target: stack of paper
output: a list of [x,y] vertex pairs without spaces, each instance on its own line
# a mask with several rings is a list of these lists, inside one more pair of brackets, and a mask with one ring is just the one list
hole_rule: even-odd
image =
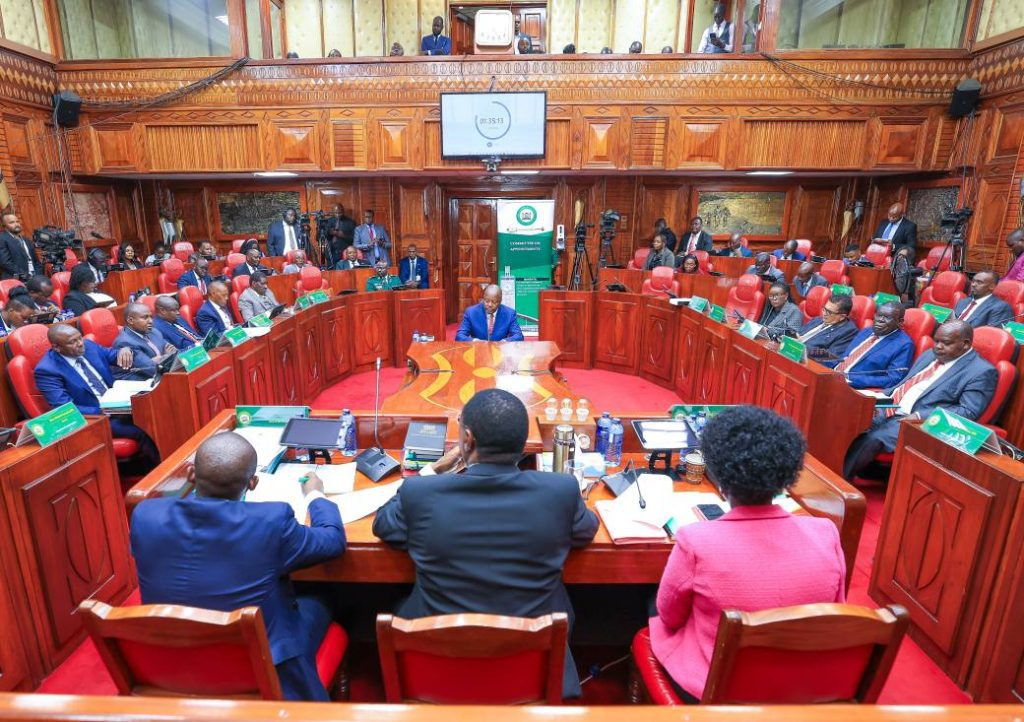
[[343,524],[348,524],[357,520],[375,513],[397,493],[402,483],[402,479],[388,484],[381,484],[349,493],[333,497],[330,500],[336,503],[340,510]]
[[329,496],[333,494],[338,496],[334,501],[351,496],[355,478],[355,463],[337,465],[289,464],[280,464],[274,473],[260,473],[256,489],[248,491],[245,498],[246,502],[284,502],[291,506],[298,520],[304,524],[307,514],[307,506],[302,488],[301,478],[314,470],[324,484],[324,493]]
[[272,463],[282,454],[285,449],[280,443],[283,427],[277,426],[248,426],[234,429],[234,432],[240,435],[252,444],[256,451],[258,468],[262,470]]
[[[646,543],[666,539],[664,526],[673,515],[673,493],[672,480],[666,475],[640,474],[636,483],[632,484],[616,499],[598,501],[595,506],[614,544]],[[641,508],[641,497],[645,504]]]
[[253,338],[263,336],[270,333],[273,327],[268,326],[255,326],[253,327],[244,327],[244,331],[249,338]]
[[139,393],[144,393],[153,389],[152,380],[133,381],[127,380],[117,380],[103,395],[100,399],[101,410],[114,413],[131,411],[131,397]]

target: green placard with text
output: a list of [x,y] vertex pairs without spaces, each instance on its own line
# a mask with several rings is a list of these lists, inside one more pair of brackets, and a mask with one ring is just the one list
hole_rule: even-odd
[[204,365],[210,361],[210,357],[206,348],[200,344],[191,348],[183,350],[178,353],[172,370],[183,369],[188,373]]
[[726,323],[726,313],[724,308],[716,304],[711,304],[709,314],[708,314],[711,319],[720,323]]
[[314,291],[308,295],[312,303],[317,304],[325,302],[329,300],[329,297],[327,293],[324,289],[319,289]]
[[1024,324],[1016,322],[1009,322],[1002,327],[1009,332],[1018,343],[1024,344]]
[[294,308],[296,311],[303,310],[309,306],[313,305],[313,301],[311,297],[312,294],[307,294],[299,297],[294,304]]
[[804,343],[794,338],[785,335],[781,340],[778,350],[779,354],[797,363],[805,363],[807,358],[806,347]]
[[224,345],[225,339],[232,347],[236,347],[247,341],[249,337],[246,333],[245,328],[241,326],[235,326],[223,332],[221,339],[221,344]]
[[833,283],[831,287],[831,295],[854,295],[854,289],[850,286],[841,284],[837,284]]
[[943,323],[949,318],[952,313],[952,309],[951,309],[933,304],[924,304],[920,307],[935,317],[938,323]]
[[310,413],[310,407],[306,406],[236,406],[236,428],[243,428],[248,426],[269,427],[285,426],[294,417],[308,418]]
[[668,412],[671,417],[676,420],[681,420],[686,417],[691,416],[696,416],[703,412],[708,417],[713,416],[730,407],[733,405],[693,405],[677,404],[670,407]]
[[874,297],[877,306],[887,303],[901,303],[900,298],[897,296],[892,294],[881,292],[877,292]]
[[16,446],[21,446],[34,439],[38,440],[40,446],[46,447],[66,437],[86,425],[86,420],[74,404],[70,402],[25,422],[17,439]]
[[699,313],[704,313],[709,304],[708,299],[698,296],[692,296],[689,301],[688,307],[693,310]]
[[971,455],[976,455],[979,450],[984,448],[997,454],[1001,454],[994,432],[982,425],[953,413],[938,408],[922,423],[922,428],[925,432],[962,451]]
[[256,316],[251,317],[248,322],[248,325],[252,327],[268,327],[272,325],[272,321],[267,313],[263,313]]
[[[516,311],[520,328],[527,337],[539,334],[539,292],[550,286],[554,259],[552,248],[555,226],[554,201],[549,199],[531,200],[497,200],[497,282],[502,292],[502,303]],[[579,283],[587,283],[584,276]],[[567,262],[572,254],[567,253]]]
[[745,318],[738,329],[738,332],[742,335],[750,339],[756,339],[760,334],[764,327],[762,325]]

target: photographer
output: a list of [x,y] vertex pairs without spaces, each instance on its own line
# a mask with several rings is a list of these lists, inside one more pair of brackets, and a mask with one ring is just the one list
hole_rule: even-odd
[[268,227],[267,242],[268,256],[283,256],[289,251],[304,249],[301,230],[297,222],[297,212],[290,208],[283,212],[282,220],[275,221]]
[[24,280],[38,273],[42,273],[43,269],[35,250],[34,245],[22,236],[22,225],[18,216],[13,213],[5,213],[2,217],[3,231],[0,235],[0,273],[4,279],[18,278]]

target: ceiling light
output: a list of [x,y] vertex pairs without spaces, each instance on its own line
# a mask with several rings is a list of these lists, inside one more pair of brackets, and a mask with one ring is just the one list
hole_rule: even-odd
[[780,170],[765,170],[761,171],[754,171],[746,173],[749,176],[785,176],[792,175],[794,171]]
[[253,176],[266,178],[283,177],[293,177],[297,176],[297,173],[289,171],[262,171],[260,172],[255,172]]
[[214,18],[221,22],[226,26],[229,24],[228,17],[227,15],[219,15]]
[[508,170],[504,171],[500,171],[502,175],[532,175],[539,174],[540,170]]

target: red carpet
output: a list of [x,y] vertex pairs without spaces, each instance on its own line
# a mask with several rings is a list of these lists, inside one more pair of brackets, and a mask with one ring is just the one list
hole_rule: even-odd
[[[904,641],[879,702],[889,704],[969,704],[969,698],[907,637]],[[675,394],[639,378],[601,371],[570,370],[564,372],[572,389],[590,400],[596,414],[607,408],[626,412],[663,411],[680,400]],[[41,684],[37,691],[56,694],[102,695],[115,693],[115,688],[92,643],[87,641]],[[866,595],[884,503],[884,487],[865,481],[862,489],[867,497],[867,514],[849,594],[849,602],[869,606],[878,606]],[[383,702],[383,693],[375,648],[368,644],[353,644],[351,651],[351,700],[358,702]],[[323,392],[312,405],[316,408],[373,409],[373,373],[364,373],[353,376]],[[610,668],[584,686],[583,705],[625,704],[628,665],[621,663]],[[608,663],[629,652],[626,647],[582,646],[573,650],[583,670]],[[405,369],[387,368],[382,373],[381,398],[393,392],[401,385]],[[138,603],[137,593],[129,599],[129,603]]]

